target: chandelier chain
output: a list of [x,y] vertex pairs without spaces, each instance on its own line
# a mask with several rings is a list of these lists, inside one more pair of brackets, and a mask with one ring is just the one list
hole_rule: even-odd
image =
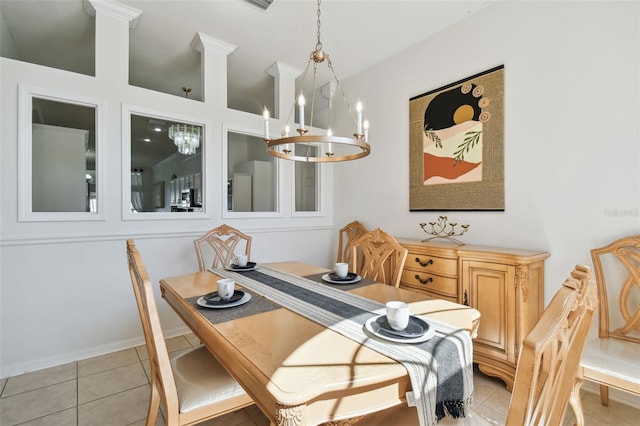
[[[313,127],[313,123],[315,102],[316,91],[314,89],[311,94],[312,95],[311,104],[311,112],[309,120],[310,122],[310,126]],[[318,63],[314,62],[313,66],[313,70],[312,87],[315,88],[316,86],[317,67]]]
[[327,55],[327,64],[337,84],[339,90],[343,98],[343,100],[347,107],[347,109],[349,113],[354,120],[355,121],[356,119],[353,112],[352,108],[349,102],[348,101],[346,94],[336,74],[331,61],[330,57]]
[[317,35],[317,40],[316,49],[317,51],[322,50],[321,33],[320,29],[321,27],[321,11],[320,7],[321,3],[321,0],[318,0],[317,3]]

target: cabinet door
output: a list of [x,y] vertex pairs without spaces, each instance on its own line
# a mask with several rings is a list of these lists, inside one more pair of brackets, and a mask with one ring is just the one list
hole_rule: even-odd
[[474,352],[486,354],[498,359],[515,363],[516,306],[515,293],[515,267],[508,265],[476,261],[463,261],[462,275],[463,279],[463,302],[479,310],[481,314],[478,335],[474,342]]

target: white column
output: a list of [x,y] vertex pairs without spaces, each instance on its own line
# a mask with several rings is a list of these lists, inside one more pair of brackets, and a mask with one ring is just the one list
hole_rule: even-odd
[[95,49],[95,76],[99,79],[108,79],[127,86],[129,82],[129,30],[136,27],[142,15],[142,11],[111,0],[84,0],[84,11],[96,18]]
[[[295,80],[303,71],[280,62],[275,62],[265,71],[270,75],[274,77],[274,117],[279,119],[286,120],[293,108],[296,101]],[[296,118],[292,115],[291,122]]]
[[201,65],[201,73],[203,92],[203,101],[221,108],[227,108],[227,56],[235,50],[236,46],[230,44],[206,35],[202,33],[197,33],[190,46],[200,52],[202,56]]

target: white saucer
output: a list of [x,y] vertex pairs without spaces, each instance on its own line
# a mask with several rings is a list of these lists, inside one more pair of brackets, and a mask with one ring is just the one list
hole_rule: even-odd
[[389,341],[400,343],[418,343],[426,341],[430,339],[435,335],[435,331],[433,327],[429,327],[428,331],[423,335],[419,337],[413,338],[404,338],[387,334],[379,327],[376,321],[380,316],[374,316],[367,320],[364,326],[366,331],[378,338]]
[[334,284],[344,285],[353,284],[358,282],[362,279],[361,278],[358,274],[353,280],[347,280],[349,281],[343,280],[333,280],[330,278],[330,274],[326,274],[322,275],[322,279],[327,282]]
[[[236,272],[244,272],[256,270],[261,266],[257,263],[255,263],[254,266],[250,267],[233,267],[233,265],[231,265],[225,268],[226,270]],[[252,263],[254,262],[249,262]]]
[[251,298],[251,293],[245,292],[242,298],[234,302],[228,304],[220,305],[211,305],[206,302],[203,297],[198,298],[196,303],[202,307],[213,309],[224,309],[233,307],[241,305],[247,303]]

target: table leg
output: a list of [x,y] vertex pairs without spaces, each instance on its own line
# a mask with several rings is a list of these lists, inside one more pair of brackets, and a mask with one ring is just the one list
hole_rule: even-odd
[[276,426],[304,426],[306,423],[304,417],[305,405],[292,406],[276,405],[276,418],[277,422]]

